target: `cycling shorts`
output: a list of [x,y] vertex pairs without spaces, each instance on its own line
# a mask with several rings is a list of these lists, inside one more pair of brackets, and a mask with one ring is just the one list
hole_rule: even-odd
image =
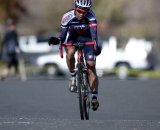
[[[85,59],[87,61],[96,61],[96,57],[95,53],[94,48],[93,46],[85,46],[83,50]],[[92,39],[87,37],[80,36],[74,37],[76,36],[69,36],[66,41],[66,43],[74,43],[75,44],[81,42],[79,43],[92,42]]]

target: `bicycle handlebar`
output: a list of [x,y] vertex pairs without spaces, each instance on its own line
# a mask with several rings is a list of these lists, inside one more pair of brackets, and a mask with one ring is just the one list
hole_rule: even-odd
[[65,46],[75,46],[86,45],[91,46],[89,45],[94,45],[96,43],[94,42],[87,42],[83,43],[75,43],[77,44],[71,43],[63,43],[60,45]]
[[95,42],[91,42],[79,43],[74,44],[72,43],[60,43],[60,39],[56,37],[52,37],[50,38],[49,39],[48,44],[50,45],[48,46],[53,45],[59,45],[60,55],[62,59],[63,57],[63,47],[70,46],[79,46],[77,47],[83,46],[87,46],[85,45],[90,46],[94,46],[94,50],[98,49],[96,47],[96,43]]

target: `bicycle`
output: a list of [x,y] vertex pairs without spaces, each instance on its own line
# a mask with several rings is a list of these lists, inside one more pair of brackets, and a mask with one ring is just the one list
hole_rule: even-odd
[[52,39],[49,44],[50,46],[50,43],[54,45],[60,44],[59,45],[60,53],[60,57],[63,58],[63,47],[70,46],[75,46],[77,49],[77,61],[75,70],[76,74],[76,85],[77,89],[76,93],[78,94],[79,100],[79,107],[81,120],[85,120],[83,119],[89,120],[90,101],[90,97],[89,96],[91,92],[90,93],[89,79],[88,81],[87,68],[86,63],[84,59],[83,49],[86,45],[90,46],[94,46],[95,49],[95,43],[93,42],[79,43],[73,44],[71,43],[59,44],[59,39],[54,37],[52,37]]

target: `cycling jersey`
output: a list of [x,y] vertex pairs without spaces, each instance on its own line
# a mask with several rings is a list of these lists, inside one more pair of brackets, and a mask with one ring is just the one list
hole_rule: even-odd
[[62,18],[61,25],[61,29],[59,37],[62,43],[70,41],[72,41],[72,38],[76,39],[75,38],[80,36],[88,38],[91,38],[92,41],[96,41],[97,44],[97,23],[95,15],[92,10],[88,11],[84,18],[82,20],[78,20],[75,15],[75,10],[73,9],[64,14],[64,16]]

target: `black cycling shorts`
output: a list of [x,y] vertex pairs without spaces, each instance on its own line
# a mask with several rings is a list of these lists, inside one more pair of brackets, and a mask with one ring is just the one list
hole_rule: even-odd
[[[84,52],[84,56],[86,61],[96,61],[96,57],[95,53],[94,48],[93,46],[85,46],[83,50]],[[73,36],[69,36],[66,40],[67,43],[79,43],[77,42],[83,43],[88,42],[92,42],[92,39],[87,37],[79,36],[77,37]]]

